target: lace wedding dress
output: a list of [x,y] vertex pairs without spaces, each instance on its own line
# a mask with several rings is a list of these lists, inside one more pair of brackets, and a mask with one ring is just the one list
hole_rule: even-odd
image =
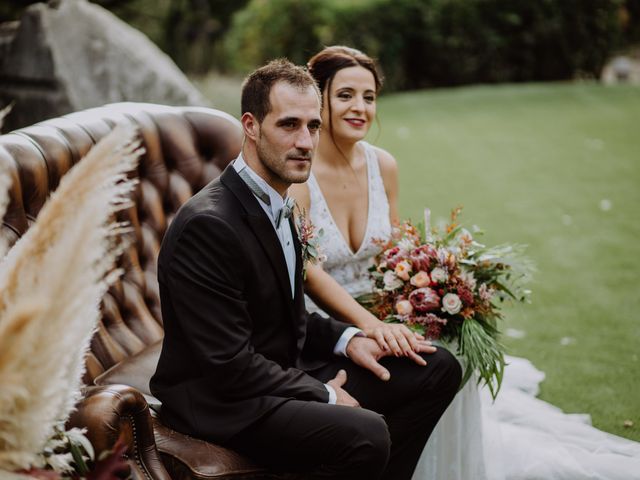
[[[459,392],[437,425],[424,450],[414,474],[415,480],[640,480],[640,444],[592,428],[588,415],[565,414],[554,406],[535,398],[544,375],[525,359],[509,357],[501,390],[495,404],[485,389],[479,389],[473,379]],[[367,271],[379,249],[373,240],[388,238],[390,233],[389,208],[375,152],[369,144],[361,142],[365,149],[368,175],[368,195],[369,201],[366,232],[362,244],[355,253],[351,250],[335,223],[316,179],[312,173],[307,183],[310,191],[310,217],[316,229],[324,229],[321,246],[328,259],[322,267],[354,297],[371,291],[372,284]],[[318,307],[307,297],[306,302],[309,311],[319,311]]]

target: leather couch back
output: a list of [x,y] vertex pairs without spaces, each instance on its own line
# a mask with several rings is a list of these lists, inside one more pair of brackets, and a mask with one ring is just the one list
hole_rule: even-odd
[[119,262],[125,273],[103,298],[102,317],[87,356],[85,382],[90,383],[104,371],[161,339],[163,332],[156,269],[157,256],[163,236],[177,209],[196,192],[217,176],[240,151],[242,138],[239,122],[225,113],[211,109],[192,107],[181,108],[137,103],[119,103],[75,113],[47,121],[0,136],[0,164],[11,174],[10,202],[0,230],[0,235],[13,244],[32,224],[49,195],[58,185],[62,176],[118,123],[127,122],[138,126],[145,152],[134,175],[139,179],[131,207],[120,214],[131,223],[133,240]]

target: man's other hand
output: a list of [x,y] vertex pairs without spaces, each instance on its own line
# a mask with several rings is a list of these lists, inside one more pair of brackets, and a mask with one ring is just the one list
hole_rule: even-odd
[[359,402],[348,393],[342,388],[347,380],[347,374],[345,370],[339,370],[335,378],[326,383],[333,388],[336,394],[336,405],[340,405],[354,407],[360,407]]

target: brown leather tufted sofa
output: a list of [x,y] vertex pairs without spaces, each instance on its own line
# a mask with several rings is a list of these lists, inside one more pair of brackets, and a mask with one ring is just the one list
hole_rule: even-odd
[[127,454],[134,478],[155,479],[225,479],[280,478],[265,471],[234,452],[178,433],[161,424],[149,407],[148,380],[155,369],[163,333],[156,270],[156,261],[161,241],[168,225],[176,211],[189,197],[218,175],[241,149],[241,133],[238,121],[223,112],[202,108],[182,108],[136,103],[119,103],[71,114],[0,136],[0,163],[8,169],[13,179],[9,205],[0,232],[12,244],[30,227],[51,191],[55,190],[62,176],[119,122],[131,122],[138,125],[145,153],[135,174],[139,179],[132,207],[122,214],[132,224],[133,241],[120,262],[125,272],[122,278],[103,298],[103,314],[86,359],[86,390],[84,399],[70,421],[71,425],[85,426],[97,451],[111,448],[119,436],[123,435],[128,445]]

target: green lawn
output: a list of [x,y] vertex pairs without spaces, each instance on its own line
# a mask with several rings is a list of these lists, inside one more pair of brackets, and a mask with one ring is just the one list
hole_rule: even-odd
[[[446,218],[452,206],[464,204],[462,223],[477,224],[487,230],[486,243],[517,242],[529,245],[529,253],[538,266],[532,304],[510,308],[505,326],[525,332],[525,338],[505,338],[510,353],[526,357],[547,374],[540,396],[568,412],[589,412],[596,427],[640,441],[640,175],[640,88],[604,87],[598,85],[544,84],[510,86],[487,86],[396,94],[382,97],[379,104],[380,130],[374,129],[369,139],[393,153],[399,162],[401,191],[400,206],[402,216],[421,219],[423,206],[431,207],[433,218]],[[634,427],[624,428],[623,421],[632,420]]]
[[[373,129],[369,140],[391,151],[400,163],[401,215],[419,220],[425,205],[431,208],[433,218],[446,218],[452,206],[464,204],[462,222],[484,227],[486,243],[515,242],[529,244],[529,253],[538,266],[532,304],[509,309],[505,326],[525,333],[524,338],[504,338],[510,353],[526,357],[547,374],[540,396],[568,412],[590,412],[597,428],[640,441],[640,161],[640,88],[599,86],[591,84],[538,84],[474,87],[384,95],[379,102],[380,129]],[[215,105],[237,116],[239,110],[239,81],[215,77],[196,79],[196,83]],[[624,428],[623,421],[632,420],[634,427]]]

